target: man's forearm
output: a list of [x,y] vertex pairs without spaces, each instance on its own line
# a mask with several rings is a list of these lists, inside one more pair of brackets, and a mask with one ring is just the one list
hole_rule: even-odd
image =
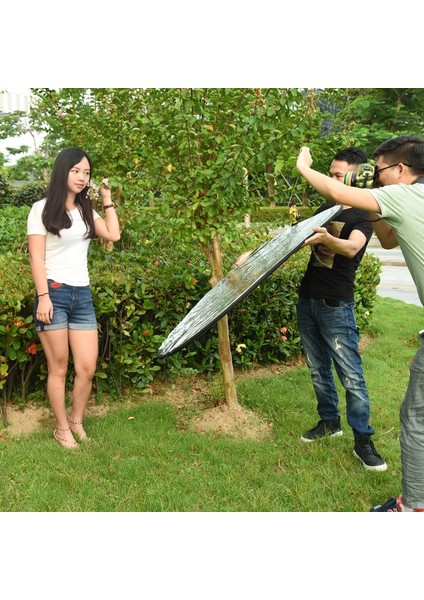
[[349,187],[344,184],[308,167],[303,167],[300,172],[309,184],[321,195],[325,198],[333,201],[337,203],[366,210],[378,210],[379,206],[372,195],[368,190]]
[[297,169],[310,185],[323,197],[336,203],[371,211],[378,212],[379,206],[373,196],[368,190],[364,189],[350,187],[319,172],[311,168],[312,160],[310,156],[309,149],[305,147],[301,149],[297,162]]

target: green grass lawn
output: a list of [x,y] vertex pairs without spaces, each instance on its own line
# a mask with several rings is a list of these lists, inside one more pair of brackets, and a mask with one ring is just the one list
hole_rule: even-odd
[[299,438],[301,434],[317,422],[316,405],[308,371],[302,363],[278,372],[274,369],[236,374],[239,403],[272,426],[272,434],[259,441],[215,432],[199,433],[191,426],[193,415],[202,415],[222,393],[220,376],[196,388],[196,376],[179,380],[179,403],[172,402],[167,394],[148,396],[131,391],[120,407],[112,409],[103,417],[88,416],[86,427],[93,440],[76,452],[66,451],[52,439],[52,427],[46,425],[34,434],[12,438],[6,434],[0,444],[0,507],[2,512],[172,512],[251,511],[270,512],[346,512],[369,511],[370,506],[400,493],[399,408],[403,398],[408,378],[408,365],[418,346],[416,334],[424,325],[424,313],[421,307],[386,298],[379,298],[372,324],[372,335],[362,352],[365,373],[371,399],[371,423],[376,431],[373,442],[390,467],[386,472],[367,472],[353,454],[353,433],[346,423],[344,396],[340,393],[344,436],[305,445]]

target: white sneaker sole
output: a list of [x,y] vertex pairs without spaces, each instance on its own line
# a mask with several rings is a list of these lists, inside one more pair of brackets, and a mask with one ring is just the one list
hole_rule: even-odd
[[327,438],[332,437],[338,437],[343,435],[343,431],[341,430],[331,434],[328,434],[320,438],[310,439],[306,438],[302,436],[299,438],[303,441],[307,443],[314,442]]
[[366,470],[379,471],[386,471],[388,467],[386,463],[385,463],[381,465],[371,466],[366,464],[356,452],[354,449],[353,452],[354,456],[360,460]]

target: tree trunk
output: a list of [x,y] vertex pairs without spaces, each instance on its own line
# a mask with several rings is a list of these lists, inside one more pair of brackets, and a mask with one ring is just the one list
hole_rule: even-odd
[[[243,178],[244,182],[244,186],[246,190],[248,193],[249,181],[248,177],[249,175],[248,171],[244,166],[243,170],[244,174]],[[250,228],[251,224],[251,218],[250,214],[245,214],[244,217],[244,223],[246,228]]]
[[269,163],[266,168],[267,176],[267,191],[269,199],[269,207],[275,207],[276,203],[274,198],[275,194],[275,186],[274,167],[273,163]]
[[[217,322],[218,330],[218,335],[219,353],[224,381],[225,395],[225,401],[228,407],[234,407],[238,405],[231,350],[229,335],[228,316],[226,315]],[[219,236],[212,239],[212,252],[204,248],[212,268],[213,274],[211,281],[212,288],[223,277],[222,264],[222,257],[219,240]]]
[[2,421],[4,427],[7,427],[8,423],[7,412],[7,401],[6,384],[3,389],[3,402],[1,407],[1,411]]
[[235,383],[231,350],[229,336],[228,315],[225,316],[217,322],[218,330],[219,352],[223,374],[225,393],[225,398],[226,404],[230,407],[234,407],[238,405],[237,395]]

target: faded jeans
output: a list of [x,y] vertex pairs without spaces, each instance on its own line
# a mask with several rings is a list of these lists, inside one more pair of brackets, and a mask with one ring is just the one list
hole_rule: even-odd
[[300,298],[297,305],[298,328],[317,400],[317,409],[321,420],[337,420],[340,414],[338,396],[332,368],[333,362],[337,374],[345,390],[347,422],[354,431],[361,435],[371,435],[375,433],[369,423],[370,413],[370,402],[364,377],[362,363],[358,348],[359,336],[355,318],[353,301],[340,301],[337,307],[328,306],[325,300]]
[[424,508],[424,502],[424,331],[420,331],[420,338],[421,345],[410,366],[410,377],[405,397],[400,410],[401,432],[400,438],[402,467],[402,491],[404,504],[411,508]]

